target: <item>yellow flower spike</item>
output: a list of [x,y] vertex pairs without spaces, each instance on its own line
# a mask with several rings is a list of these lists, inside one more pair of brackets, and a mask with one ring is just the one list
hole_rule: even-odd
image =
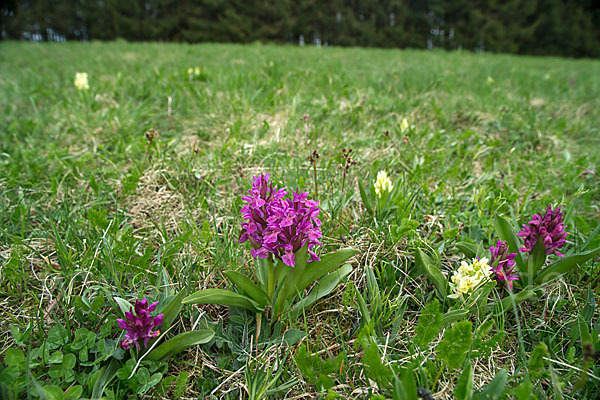
[[492,273],[488,258],[484,258],[478,259],[474,259],[471,265],[464,261],[462,261],[460,266],[451,278],[450,286],[454,293],[447,296],[450,298],[458,298],[470,293],[481,283],[489,277]]
[[391,192],[393,188],[393,185],[391,180],[388,176],[385,170],[380,170],[377,175],[377,179],[374,187],[376,194],[380,199],[385,192]]
[[488,84],[492,84],[494,83],[494,79],[490,76],[487,77],[487,82]]
[[85,90],[89,89],[88,77],[87,73],[83,72],[77,72],[75,76],[74,85],[78,90]]
[[402,133],[406,132],[409,128],[409,124],[407,118],[404,118],[402,121],[400,126],[401,130]]

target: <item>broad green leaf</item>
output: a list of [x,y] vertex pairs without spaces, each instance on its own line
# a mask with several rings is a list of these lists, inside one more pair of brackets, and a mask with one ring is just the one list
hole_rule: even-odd
[[23,352],[19,349],[17,348],[9,348],[6,353],[5,356],[5,362],[7,366],[18,366],[25,361],[25,356]]
[[64,395],[64,400],[78,400],[80,399],[82,394],[83,394],[83,387],[80,385],[77,385],[70,387]]
[[236,271],[230,270],[224,272],[224,275],[232,281],[238,288],[240,290],[244,292],[255,301],[263,308],[270,302],[267,293],[253,282],[250,278]]
[[100,398],[104,395],[104,390],[108,383],[115,377],[117,372],[119,369],[119,363],[116,359],[112,358],[109,364],[103,367],[100,371],[102,371],[96,380],[93,384],[92,394],[91,398]]
[[349,248],[345,248],[334,252],[332,252],[322,256],[320,261],[311,262],[307,264],[305,272],[301,279],[299,286],[305,288],[315,281],[338,268],[351,257],[358,253],[358,250]]
[[526,376],[522,382],[514,389],[514,393],[516,397],[516,399],[521,400],[529,400],[533,397],[531,397],[532,391],[532,385],[530,380],[528,376]]
[[529,255],[527,262],[528,269],[527,271],[527,275],[529,278],[528,284],[531,284],[537,273],[544,264],[546,260],[546,253],[545,246],[542,240],[538,240],[536,244]]
[[460,368],[463,363],[472,343],[473,339],[472,325],[470,321],[462,321],[454,324],[451,328],[446,330],[442,341],[435,350],[438,358],[451,370]]
[[513,300],[510,295],[502,299],[501,304],[502,302],[502,309],[505,311],[509,311],[513,309],[514,305],[518,305],[518,304],[522,302],[530,299],[536,296],[535,291],[527,289],[520,292],[514,295],[514,303],[513,305]]
[[585,347],[586,343],[590,345],[592,344],[592,338],[590,334],[588,326],[586,322],[580,314],[577,319],[577,323],[579,332],[579,336],[581,340],[582,350],[585,354]]
[[238,307],[244,308],[253,311],[260,311],[264,309],[251,299],[247,297],[234,292],[222,289],[205,289],[196,292],[183,299],[182,304],[214,304]]
[[435,266],[431,260],[421,249],[417,249],[415,256],[415,262],[418,269],[427,276],[436,287],[441,297],[445,299],[447,295],[448,283],[445,277],[439,269],[439,268]]
[[[255,264],[256,265],[255,269],[255,273],[258,281],[262,289],[266,292],[268,289],[269,262],[273,262],[269,259],[256,259]],[[279,274],[282,275],[284,274]]]
[[358,180],[359,190],[360,196],[363,203],[363,204],[369,213],[369,214],[373,215],[373,206],[372,202],[363,185],[361,179]]
[[593,258],[600,253],[600,247],[587,252],[566,256],[544,268],[537,276],[535,279],[536,283],[543,283],[555,278],[562,274],[567,272],[583,264],[587,261]]
[[349,264],[345,264],[344,266],[324,277],[320,279],[319,283],[315,285],[307,296],[296,303],[290,311],[290,318],[294,319],[301,313],[303,309],[313,304],[318,300],[332,292],[338,284],[348,276],[352,271],[352,266]]
[[591,288],[588,285],[587,292],[586,301],[584,306],[581,312],[581,315],[585,321],[589,324],[591,324],[592,319],[595,313],[596,307],[596,303],[594,294]]
[[442,327],[443,321],[442,314],[439,309],[439,302],[435,299],[426,305],[423,312],[419,318],[415,334],[415,343],[422,348],[428,345],[439,333]]
[[43,386],[43,394],[42,398],[44,398],[47,400],[60,400],[64,399],[63,393],[62,389],[58,386],[54,385]]
[[288,346],[291,346],[297,343],[306,336],[306,333],[300,330],[296,329],[288,329],[283,335],[279,335],[276,337],[269,339],[269,343],[284,343]]
[[201,330],[197,330],[180,334],[164,342],[149,353],[145,359],[157,361],[163,361],[171,356],[180,352],[188,348],[196,345],[208,343],[214,337],[214,331],[205,329]]
[[417,387],[412,371],[407,368],[402,370],[400,377],[395,377],[393,384],[392,400],[418,400]]
[[76,356],[73,354],[70,353],[65,355],[62,361],[62,364],[63,368],[68,369],[72,369],[75,367],[76,363]]
[[504,218],[500,215],[496,215],[494,219],[494,225],[496,232],[499,238],[507,243],[509,247],[510,253],[517,253],[515,260],[517,264],[519,271],[525,273],[527,267],[519,251],[519,243],[516,235],[511,224]]
[[295,253],[295,266],[287,268],[285,278],[275,293],[273,308],[273,317],[277,319],[287,301],[291,301],[295,296],[302,293],[307,286],[300,285],[306,269],[308,255],[307,250],[308,245],[305,245]]
[[175,320],[180,312],[183,306],[182,301],[185,295],[185,290],[183,290],[171,299],[164,309],[160,310],[163,314],[163,322],[161,325],[161,330],[166,331],[171,325]]
[[463,242],[457,242],[455,245],[459,251],[461,251],[467,258],[471,259],[476,257],[477,255],[477,251],[478,247],[477,244],[461,241]]
[[366,266],[365,272],[369,297],[370,303],[378,303],[380,298],[380,292],[375,275],[372,269]]
[[115,301],[118,305],[124,315],[127,312],[131,311],[132,307],[133,308],[132,304],[128,301],[119,297],[115,297],[117,296],[113,297]]
[[402,372],[401,376],[401,380],[404,391],[406,395],[406,399],[410,400],[411,399],[418,400],[417,384],[415,378],[411,369],[406,367]]
[[354,290],[356,294],[356,300],[358,304],[359,311],[364,321],[365,325],[369,325],[371,320],[371,316],[369,311],[366,305],[366,303],[362,295],[359,291],[358,289],[354,288]]
[[480,393],[476,396],[476,400],[500,400],[503,394],[506,384],[508,377],[508,372],[503,369],[497,373],[493,380],[488,383]]
[[585,242],[581,247],[581,249],[582,251],[586,249],[596,236],[600,234],[600,224],[598,225],[597,225],[593,232],[589,235]]
[[470,315],[469,311],[467,310],[452,310],[445,313],[442,318],[443,320],[443,325],[446,326],[454,322],[463,320],[469,317]]
[[474,379],[473,368],[471,362],[468,362],[466,366],[460,376],[457,382],[453,393],[454,397],[458,400],[471,400],[473,396],[473,377]]
[[65,345],[69,343],[70,339],[70,335],[66,328],[60,324],[56,324],[49,330],[48,335],[47,343],[49,349],[61,348]]
[[64,356],[64,354],[60,350],[52,353],[52,354],[48,360],[48,363],[51,364],[61,364],[63,360]]

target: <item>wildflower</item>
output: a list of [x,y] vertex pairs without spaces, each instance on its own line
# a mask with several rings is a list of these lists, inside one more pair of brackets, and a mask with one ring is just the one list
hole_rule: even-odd
[[512,290],[513,280],[518,280],[519,276],[515,274],[512,274],[515,263],[514,259],[518,253],[509,253],[508,244],[498,239],[496,246],[492,246],[490,249],[491,257],[490,262],[491,266],[491,270],[494,274],[493,278],[497,281],[501,282],[505,282],[506,287]]
[[145,297],[140,301],[136,301],[135,308],[135,316],[132,309],[125,313],[126,319],[116,319],[120,328],[126,331],[125,339],[121,341],[121,346],[126,350],[130,348],[132,344],[139,350],[140,346],[139,341],[143,341],[143,347],[147,346],[150,339],[156,337],[160,334],[159,330],[152,331],[152,329],[161,325],[163,321],[163,313],[154,317],[149,314],[156,309],[158,301],[149,305]]
[[192,79],[199,76],[201,71],[200,68],[200,67],[195,66],[197,67],[189,67],[187,71],[187,72],[189,79]]
[[288,194],[285,188],[279,189],[269,182],[269,173],[253,177],[253,187],[249,190],[250,196],[241,196],[248,204],[244,205],[240,211],[245,221],[241,223],[242,233],[238,242],[248,241],[252,244],[251,255],[255,258],[267,258],[272,255],[287,265],[293,267],[295,266],[295,253],[307,244],[310,257],[309,262],[320,259],[314,251],[314,246],[322,244],[318,241],[322,236],[320,228],[321,222],[318,218],[319,212],[318,201],[308,200],[308,192],[292,191],[292,198],[285,198]]
[[401,132],[406,132],[409,128],[409,124],[407,118],[404,118],[401,123],[400,128],[401,128]]
[[375,184],[375,190],[376,194],[380,199],[385,192],[391,192],[393,188],[393,185],[385,170],[380,170],[377,175],[377,180]]
[[458,298],[471,292],[490,275],[492,272],[488,263],[490,261],[486,258],[477,258],[470,264],[464,261],[462,261],[458,270],[453,275],[451,279],[450,286],[455,293],[447,296],[450,298]]
[[523,224],[523,229],[517,235],[524,238],[524,246],[519,249],[522,252],[531,252],[540,238],[543,241],[545,249],[547,255],[554,253],[561,257],[565,256],[557,250],[563,247],[566,241],[567,232],[565,231],[566,225],[562,222],[563,216],[559,207],[554,209],[549,205],[544,216],[537,214],[533,215],[531,220],[528,225]]
[[487,82],[488,84],[492,84],[494,83],[494,79],[490,76],[487,77]]
[[77,72],[75,76],[75,80],[74,83],[75,87],[79,90],[85,90],[89,89],[88,78],[88,77],[87,73],[83,72]]

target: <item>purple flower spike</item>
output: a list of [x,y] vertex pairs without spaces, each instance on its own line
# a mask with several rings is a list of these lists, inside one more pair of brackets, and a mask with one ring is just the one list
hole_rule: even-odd
[[308,192],[299,192],[292,191],[292,198],[285,198],[288,194],[285,188],[279,189],[269,182],[269,173],[253,177],[253,187],[249,191],[250,195],[241,197],[247,202],[240,211],[244,220],[241,225],[243,230],[239,240],[240,244],[249,240],[252,246],[251,255],[255,258],[267,258],[272,255],[287,265],[293,267],[295,266],[295,254],[299,249],[308,244],[309,261],[319,260],[317,254],[311,250],[314,246],[322,244],[318,241],[322,236],[320,228],[321,222],[318,218],[319,212],[318,201],[308,200]]
[[127,332],[124,340],[120,343],[124,350],[128,350],[133,345],[139,350],[141,340],[143,343],[143,348],[147,346],[150,339],[156,337],[160,334],[159,330],[151,330],[162,324],[164,315],[160,314],[154,317],[149,314],[156,309],[158,302],[155,302],[149,305],[147,299],[143,298],[141,301],[137,301],[134,307],[129,311],[125,313],[125,319],[117,319],[118,326]]
[[531,220],[528,225],[523,224],[523,230],[518,233],[518,236],[524,238],[524,246],[519,249],[522,252],[531,252],[539,239],[543,240],[547,255],[554,253],[561,257],[565,257],[558,250],[563,247],[566,241],[567,232],[564,230],[568,227],[562,222],[563,216],[559,207],[553,210],[550,204],[544,216],[537,214],[533,215]]
[[513,269],[516,263],[514,259],[518,253],[509,253],[508,244],[498,239],[496,246],[492,246],[490,249],[491,257],[490,261],[491,269],[494,273],[493,277],[496,281],[505,282],[506,287],[512,290],[514,280],[518,280],[519,276],[513,273]]

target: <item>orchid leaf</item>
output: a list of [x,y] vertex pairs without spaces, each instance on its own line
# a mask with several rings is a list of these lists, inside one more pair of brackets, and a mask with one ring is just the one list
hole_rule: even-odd
[[371,215],[373,214],[373,205],[371,199],[367,193],[364,186],[361,181],[360,179],[358,180],[359,190],[360,196],[364,206]]
[[177,317],[183,306],[182,301],[185,295],[185,290],[183,290],[172,298],[167,304],[161,311],[163,314],[163,321],[160,329],[164,331],[170,327]]
[[115,376],[120,367],[119,362],[113,357],[110,362],[101,369],[98,377],[95,381],[93,385],[91,398],[100,398],[104,395],[104,390],[108,384]]
[[475,398],[477,400],[497,400],[501,399],[508,379],[508,375],[507,371],[503,369],[499,372],[496,375],[484,388]]
[[213,337],[215,333],[212,330],[205,329],[201,330],[197,330],[183,333],[167,340],[150,352],[146,358],[149,360],[158,361],[163,361],[171,356],[180,352],[188,348],[196,345],[208,343]]
[[571,270],[583,264],[587,261],[593,258],[600,253],[600,247],[587,252],[566,256],[544,268],[537,276],[535,279],[536,283],[543,283],[547,281]]
[[220,289],[205,289],[196,292],[183,299],[183,304],[214,304],[239,307],[247,309],[251,311],[261,311],[265,309],[253,300],[245,296],[231,291]]
[[229,271],[225,271],[224,275],[232,281],[236,285],[238,289],[244,292],[262,307],[264,308],[269,303],[269,299],[267,293],[253,282],[250,278],[236,271],[231,270]]
[[344,248],[337,251],[329,253],[321,257],[321,260],[313,262],[307,264],[305,272],[301,279],[299,286],[305,288],[313,282],[320,279],[321,277],[338,268],[351,257],[358,253],[358,250],[349,248]]
[[473,368],[471,362],[468,362],[466,366],[458,379],[457,383],[454,389],[453,396],[458,400],[471,400],[473,396],[473,377],[474,379]]
[[527,275],[529,276],[530,282],[532,281],[546,261],[546,252],[544,243],[542,240],[538,240],[534,247],[529,255],[527,263],[528,267]]
[[462,242],[457,242],[455,245],[459,251],[460,251],[468,258],[475,258],[477,255],[478,248],[477,244],[461,241]]
[[133,308],[132,304],[128,301],[122,298],[118,297],[114,296],[116,297],[113,297],[115,301],[118,305],[120,309],[123,313],[124,314],[127,312],[131,311],[132,307]]
[[420,249],[417,249],[415,256],[415,262],[418,269],[427,276],[430,280],[436,287],[442,299],[445,299],[447,294],[448,284],[447,280],[438,267],[434,265],[430,258]]
[[514,303],[510,296],[505,297],[501,302],[503,311],[509,311],[513,309],[515,304],[516,305],[522,302],[530,299],[536,296],[535,292],[532,290],[524,290],[514,295]]
[[276,319],[280,313],[286,301],[291,300],[298,293],[303,292],[306,287],[301,285],[300,283],[305,272],[307,261],[307,249],[308,245],[305,245],[295,253],[295,266],[287,268],[285,279],[275,293],[273,308],[273,315]]
[[470,315],[469,311],[467,310],[452,310],[443,314],[442,318],[444,326],[446,326],[454,322],[463,320],[469,317]]
[[324,277],[315,285],[307,296],[296,303],[290,311],[290,315],[293,320],[303,309],[313,304],[318,300],[332,292],[338,284],[348,276],[352,271],[352,266],[349,264],[345,264],[340,268]]

